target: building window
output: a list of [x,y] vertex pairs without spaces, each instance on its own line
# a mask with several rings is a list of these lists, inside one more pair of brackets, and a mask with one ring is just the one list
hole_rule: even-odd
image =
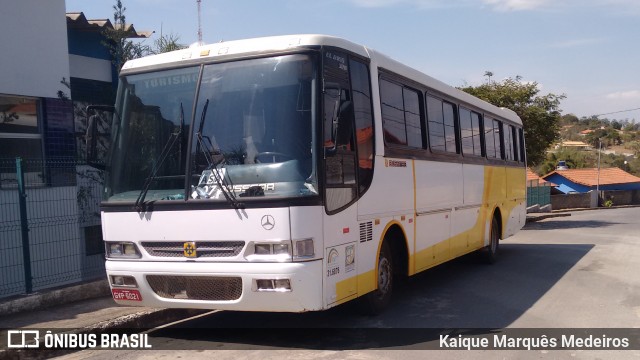
[[15,167],[9,164],[14,162],[16,157],[21,157],[24,161],[25,184],[30,185],[43,184],[43,146],[41,126],[41,105],[39,100],[34,98],[0,95],[0,159],[4,163],[0,168],[0,187],[16,187]]

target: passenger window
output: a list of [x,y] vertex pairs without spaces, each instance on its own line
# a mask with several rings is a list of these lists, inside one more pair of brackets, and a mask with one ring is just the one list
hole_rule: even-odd
[[394,144],[407,146],[417,148],[422,148],[422,136],[420,99],[420,95],[417,91],[389,81],[382,79],[380,81],[380,92],[382,107],[382,114],[385,140],[387,144]]
[[480,114],[471,111],[463,107],[460,107],[460,118],[461,140],[461,145],[463,154],[468,155],[474,155],[481,156],[482,154],[481,138],[480,133]]
[[486,118],[485,125],[488,126],[485,133],[486,149],[487,157],[491,158],[502,159],[502,123],[496,119]]
[[410,147],[422,148],[422,136],[420,104],[420,95],[415,91],[404,87],[403,91],[405,120],[406,124],[407,142]]
[[380,80],[380,93],[382,108],[382,115],[384,131],[384,138],[387,144],[407,145],[407,140],[404,115],[403,92],[401,86],[384,80]]
[[350,61],[352,92],[353,97],[358,159],[359,189],[360,193],[364,192],[371,184],[373,173],[374,143],[374,130],[372,109],[369,70],[367,65],[358,61],[351,59]]
[[505,159],[512,161],[517,161],[517,153],[515,133],[515,129],[513,125],[508,125],[504,127],[506,128],[504,136],[505,142]]
[[427,110],[429,126],[428,125],[429,135],[429,140],[432,150],[454,153],[458,153],[455,123],[455,110],[454,105],[431,96],[427,96]]
[[520,162],[525,163],[526,161],[525,150],[525,146],[523,133],[523,129],[519,128],[518,131],[519,140],[519,144],[520,154],[519,152],[520,158]]

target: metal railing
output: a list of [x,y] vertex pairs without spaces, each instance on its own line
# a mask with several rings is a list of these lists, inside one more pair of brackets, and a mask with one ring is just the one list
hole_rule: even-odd
[[531,180],[527,182],[527,207],[535,205],[543,206],[547,205],[551,203],[551,187],[549,182],[542,182],[541,184],[539,180]]
[[98,279],[105,276],[104,263],[104,247],[102,241],[99,208],[101,192],[103,184],[102,173],[98,170],[72,159],[25,160],[17,159],[0,159],[0,298],[33,292],[49,288]]

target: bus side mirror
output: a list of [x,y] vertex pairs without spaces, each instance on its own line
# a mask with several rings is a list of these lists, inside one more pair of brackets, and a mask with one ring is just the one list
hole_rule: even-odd
[[85,136],[86,148],[86,160],[88,165],[102,170],[105,168],[104,159],[104,151],[100,152],[99,149],[108,147],[108,144],[110,135],[108,122],[103,119],[101,115],[96,112],[99,111],[114,113],[114,106],[91,105],[86,108],[87,120],[87,128]]

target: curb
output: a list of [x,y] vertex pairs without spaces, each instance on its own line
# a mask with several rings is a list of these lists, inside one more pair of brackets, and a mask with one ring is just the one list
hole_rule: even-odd
[[527,216],[526,221],[526,223],[531,223],[550,218],[561,217],[568,217],[572,215],[569,213],[549,213],[551,214],[547,214],[536,216]]
[[572,208],[564,209],[552,210],[553,213],[577,212],[584,211],[598,210],[615,209],[633,208],[640,207],[640,205],[620,205],[616,206],[607,207],[585,208]]
[[87,283],[63,287],[58,289],[46,290],[27,295],[24,295],[14,299],[5,301],[0,301],[0,316],[4,316],[24,312],[48,308],[73,302],[106,296],[110,296],[111,293],[107,279]]

